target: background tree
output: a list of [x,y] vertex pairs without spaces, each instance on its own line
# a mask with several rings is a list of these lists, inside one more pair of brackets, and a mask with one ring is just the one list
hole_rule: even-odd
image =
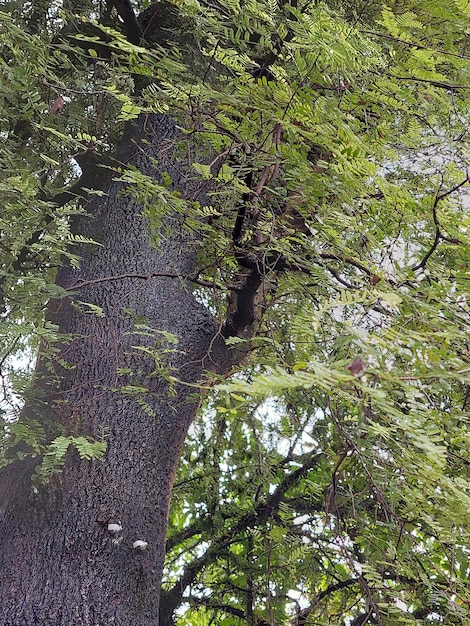
[[[468,623],[468,299],[467,122],[469,79],[466,46],[470,15],[466,2],[367,3],[193,2],[133,6],[117,0],[102,6],[92,2],[12,4],[1,14],[2,180],[2,355],[3,411],[0,556],[0,625],[117,624],[170,624],[327,624]],[[33,374],[17,360],[26,352],[39,355]],[[179,461],[166,543],[169,498]]]

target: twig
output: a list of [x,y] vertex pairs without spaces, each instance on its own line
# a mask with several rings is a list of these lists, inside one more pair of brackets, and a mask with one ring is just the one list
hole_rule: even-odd
[[194,275],[184,275],[176,273],[164,272],[154,272],[149,274],[127,273],[87,280],[78,281],[65,289],[67,291],[72,291],[89,285],[112,281],[125,279],[129,278],[133,279],[148,280],[159,277],[165,278],[171,278],[187,280],[201,286],[214,288],[224,290],[238,291],[239,287],[235,285],[221,285],[214,282],[196,278]]
[[384,33],[368,30],[361,31],[365,34],[371,35],[394,41],[405,45],[409,47],[415,48],[421,50],[429,50],[443,55],[450,56],[466,60],[470,60],[470,57],[461,54],[449,52],[438,48],[432,48],[415,42],[411,42],[401,38]]

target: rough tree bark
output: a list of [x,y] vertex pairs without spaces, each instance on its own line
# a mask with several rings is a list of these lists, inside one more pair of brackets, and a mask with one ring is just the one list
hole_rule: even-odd
[[[82,434],[106,438],[108,446],[104,461],[81,461],[75,453],[68,453],[64,471],[35,493],[30,480],[35,462],[14,462],[0,475],[0,626],[153,626],[157,625],[169,498],[178,455],[199,403],[194,388],[204,379],[204,371],[227,368],[230,360],[217,325],[209,311],[196,300],[186,281],[157,275],[163,273],[187,275],[195,270],[195,254],[177,216],[170,216],[163,227],[158,248],[151,245],[148,225],[141,215],[141,206],[124,192],[123,184],[109,180],[105,185],[106,196],[94,198],[87,207],[88,216],[80,219],[75,228],[82,234],[98,241],[102,245],[81,247],[81,269],[60,268],[57,282],[66,288],[75,287],[69,298],[51,303],[48,317],[63,333],[74,333],[74,341],[64,346],[59,356],[74,367],[68,370],[56,364],[49,374],[45,363],[39,363],[36,386],[40,403],[27,409],[44,424],[59,424],[65,433],[76,432],[77,423]],[[200,191],[185,176],[183,164],[175,161],[173,150],[178,131],[169,117],[154,116],[143,119],[124,137],[118,158],[139,168],[145,174],[159,176],[150,158],[157,158],[161,170],[169,173],[175,186],[187,197],[198,197]],[[160,336],[138,326],[175,333],[180,341],[173,351],[166,352],[165,363],[184,384],[176,384],[172,393],[165,378],[155,373],[153,358],[135,346],[160,347]],[[130,384],[146,387],[145,402],[115,389]],[[122,525],[117,546],[107,528],[108,522]],[[88,312],[82,301],[103,307],[103,317]],[[149,543],[146,551],[131,547],[136,539]],[[106,280],[125,273],[142,276]],[[119,374],[118,367],[133,372]]]

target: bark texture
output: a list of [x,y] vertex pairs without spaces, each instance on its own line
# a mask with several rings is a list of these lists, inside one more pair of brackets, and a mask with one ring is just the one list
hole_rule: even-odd
[[[141,348],[157,349],[165,355],[165,364],[182,382],[198,385],[207,370],[222,368],[228,363],[222,338],[210,313],[195,298],[186,281],[167,277],[105,279],[122,274],[154,275],[160,273],[190,274],[195,268],[195,252],[178,216],[168,216],[164,221],[158,247],[152,246],[147,221],[141,216],[141,206],[126,193],[123,184],[111,181],[105,186],[106,196],[96,198],[87,206],[88,216],[80,219],[76,230],[103,245],[81,247],[81,269],[61,268],[57,281],[66,288],[79,284],[71,298],[51,303],[49,317],[63,332],[76,336],[58,355],[73,366],[71,370],[55,364],[48,374],[48,363],[39,363],[36,387],[41,401],[28,409],[42,424],[59,424],[65,433],[80,431],[84,434],[106,438],[108,447],[104,461],[80,461],[76,453],[68,453],[65,470],[37,492],[30,487],[34,461],[13,463],[0,476],[0,626],[151,626],[157,625],[169,498],[178,455],[198,405],[194,387],[178,383],[173,388],[156,369],[154,359]],[[178,132],[170,117],[152,116],[141,120],[125,137],[119,157],[152,177],[165,170],[185,197],[199,198],[202,193],[187,176],[183,158],[174,156]],[[146,387],[147,394],[135,396],[118,390],[126,384]],[[174,333],[180,342],[171,347],[156,330]],[[99,317],[79,302],[93,303],[102,308],[104,315]],[[122,532],[115,538],[107,530],[108,523],[122,524]],[[139,539],[149,544],[143,551],[131,547]]]

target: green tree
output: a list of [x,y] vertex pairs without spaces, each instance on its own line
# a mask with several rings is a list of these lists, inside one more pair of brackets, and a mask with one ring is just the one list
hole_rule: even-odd
[[2,391],[2,472],[0,476],[0,626],[91,624],[137,626],[217,623],[254,625],[469,623],[469,604],[468,303],[467,123],[470,85],[467,46],[470,10],[462,0],[378,3],[253,1],[129,3],[123,0],[48,3],[10,3],[0,15],[1,180]]

